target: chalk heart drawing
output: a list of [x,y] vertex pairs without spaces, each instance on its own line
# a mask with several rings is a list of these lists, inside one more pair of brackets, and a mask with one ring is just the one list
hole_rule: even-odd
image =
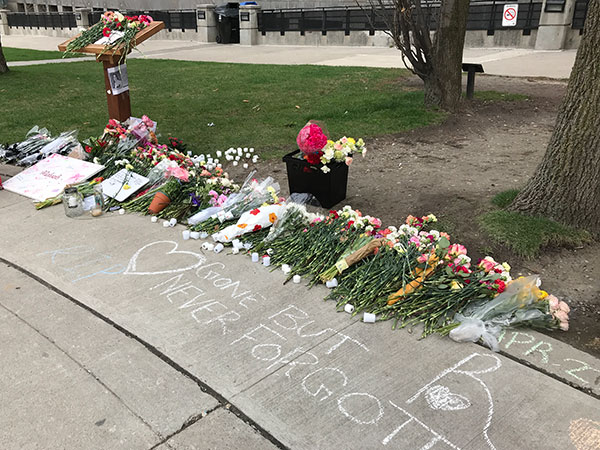
[[429,407],[435,410],[454,411],[466,409],[471,406],[469,399],[459,394],[452,393],[448,387],[440,385],[436,385],[429,388],[425,393],[425,397]]
[[[177,273],[195,269],[203,264],[207,260],[203,255],[188,251],[178,250],[178,243],[174,241],[157,241],[148,244],[141,248],[134,254],[130,260],[127,268],[123,275],[156,275]],[[166,268],[163,270],[154,271],[150,272],[138,270],[138,259],[142,259],[149,258],[156,261],[159,261],[161,266]],[[169,260],[168,255],[190,255],[183,260],[179,257]]]
[[595,450],[600,449],[600,422],[590,420],[590,419],[581,418],[576,420],[571,421],[569,429],[571,441],[577,450]]

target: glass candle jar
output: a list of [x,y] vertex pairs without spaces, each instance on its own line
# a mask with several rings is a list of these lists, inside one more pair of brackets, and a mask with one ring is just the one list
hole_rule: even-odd
[[65,210],[66,215],[71,218],[80,216],[84,213],[83,206],[83,198],[76,187],[69,187],[64,190],[63,197],[63,203]]
[[94,217],[101,215],[103,211],[104,203],[104,199],[103,194],[102,185],[98,183],[98,184],[94,185],[93,188],[94,205],[93,205],[91,213]]

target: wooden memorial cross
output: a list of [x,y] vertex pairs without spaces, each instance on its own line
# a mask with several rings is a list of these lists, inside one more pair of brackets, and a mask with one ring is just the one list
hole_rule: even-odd
[[[118,65],[123,55],[124,48],[117,48],[106,51],[104,45],[91,44],[87,46],[74,51],[96,55],[96,60],[103,63],[109,118],[117,120],[121,122],[127,120],[131,115],[131,108],[127,75],[125,64]],[[141,43],[160,31],[166,27],[162,21],[153,21],[137,33],[136,38],[136,45]],[[59,44],[58,49],[63,52],[66,51],[67,46],[75,37]]]

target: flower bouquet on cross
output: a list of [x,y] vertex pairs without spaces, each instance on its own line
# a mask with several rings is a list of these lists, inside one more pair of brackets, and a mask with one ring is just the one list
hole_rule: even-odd
[[136,34],[153,22],[153,18],[147,15],[126,16],[117,11],[106,11],[101,17],[100,21],[89,28],[68,43],[64,54],[74,53],[91,44],[105,45],[104,53],[112,51],[113,55],[118,50],[122,50],[120,62],[125,62],[128,53],[136,46]]

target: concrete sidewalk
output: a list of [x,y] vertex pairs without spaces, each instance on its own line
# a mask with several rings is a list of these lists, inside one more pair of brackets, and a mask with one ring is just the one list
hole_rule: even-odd
[[[3,448],[213,448],[371,449],[378,448],[420,449],[594,449],[600,429],[600,360],[535,332],[507,332],[502,341],[503,356],[473,344],[458,344],[435,335],[419,341],[417,333],[390,330],[390,323],[365,324],[323,301],[326,288],[283,283],[284,275],[250,262],[248,257],[203,252],[200,241],[182,241],[180,227],[166,229],[143,216],[106,214],[99,218],[67,219],[60,205],[37,212],[29,200],[1,190],[0,205],[3,227],[0,243],[4,264],[0,266],[0,317],[3,340],[0,391],[4,414],[0,415],[0,438]],[[31,424],[44,423],[31,433]]]
[[[306,64],[340,66],[389,67],[404,67],[398,50],[394,48],[370,47],[255,46],[204,44],[193,41],[167,40],[154,40],[150,39],[139,46],[142,54],[149,58],[197,61],[268,64]],[[487,74],[506,76],[541,77],[564,79],[569,77],[577,50],[551,51],[538,51],[527,49],[489,48],[471,48],[464,51],[464,62],[482,63]],[[63,42],[65,38],[8,35],[3,37],[3,46],[44,50],[56,50],[59,43]],[[42,61],[8,63],[11,66],[45,63]],[[141,57],[135,51],[132,57]]]

